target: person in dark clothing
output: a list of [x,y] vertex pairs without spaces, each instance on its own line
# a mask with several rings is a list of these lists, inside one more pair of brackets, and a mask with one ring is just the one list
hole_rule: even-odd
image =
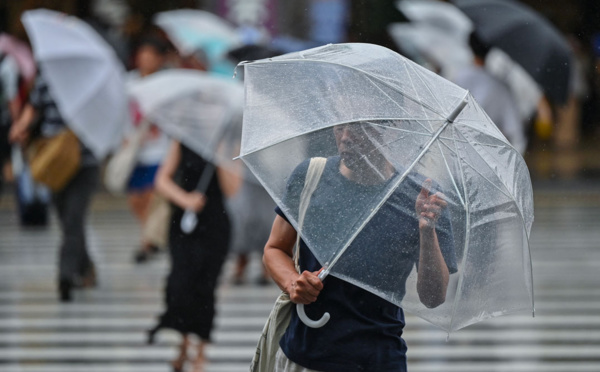
[[[305,325],[293,310],[288,328],[280,341],[280,348],[276,358],[276,372],[406,371],[406,345],[401,336],[404,325],[404,315],[401,308],[349,282],[329,275],[323,284],[317,276],[321,266],[304,241],[300,241],[300,273],[296,272],[292,258],[292,252],[297,233],[282,210],[278,207],[271,235],[264,249],[264,263],[275,281],[294,303],[311,305],[307,310],[308,317],[317,317],[327,311],[333,315],[323,329],[314,329]],[[359,254],[364,247],[372,247],[373,254],[386,250],[401,258],[401,263],[397,266],[398,280],[394,283],[380,283],[384,287],[402,288],[415,265],[418,269],[417,291],[421,302],[429,308],[437,307],[444,302],[450,274],[457,270],[452,234],[448,217],[444,211],[447,204],[440,192],[434,192],[432,180],[416,175],[410,175],[395,191],[348,247],[347,254]],[[364,135],[370,128],[357,123],[334,126],[334,134],[339,154],[328,158],[317,188],[312,195],[302,229],[307,235],[331,232],[343,223],[337,216],[360,213],[362,207],[382,192],[399,173]],[[308,160],[299,165],[289,178],[283,203],[293,210],[298,205],[308,167]],[[369,270],[375,275],[378,270]]]
[[[157,174],[156,185],[158,192],[173,204],[169,235],[169,244],[171,260],[171,268],[167,281],[165,297],[166,311],[161,315],[158,323],[149,333],[148,343],[152,343],[156,332],[163,327],[178,331],[183,337],[178,357],[172,362],[173,368],[178,371],[182,370],[187,359],[187,349],[190,342],[189,335],[194,334],[201,340],[197,348],[196,358],[192,362],[193,371],[202,371],[205,345],[210,342],[215,314],[215,291],[218,277],[228,252],[230,236],[230,222],[224,205],[224,195],[227,191],[227,174],[218,167],[204,193],[195,190],[207,164],[204,159],[185,146],[175,142],[171,147]],[[185,210],[194,210],[197,214],[198,222],[194,230],[187,234],[182,231],[180,223]]]

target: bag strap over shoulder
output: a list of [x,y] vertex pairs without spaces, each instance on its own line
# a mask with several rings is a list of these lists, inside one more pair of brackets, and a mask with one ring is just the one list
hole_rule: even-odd
[[300,243],[301,235],[304,219],[311,197],[317,186],[326,164],[326,158],[320,157],[315,157],[310,160],[308,169],[306,174],[304,186],[300,196],[298,220],[298,229],[294,252],[294,261],[297,272],[300,272],[299,263],[298,264],[299,259]]

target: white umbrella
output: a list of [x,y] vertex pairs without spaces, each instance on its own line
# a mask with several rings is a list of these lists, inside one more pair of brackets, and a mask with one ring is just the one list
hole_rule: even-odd
[[[210,166],[205,169],[197,187],[198,191],[205,192],[214,170],[214,162],[236,173],[237,168],[231,159],[239,154],[239,147],[244,94],[242,85],[228,79],[219,78],[200,71],[183,69],[171,69],[155,73],[129,85],[129,93],[138,103],[146,118],[160,127],[165,132],[210,162]],[[182,228],[184,232],[191,232],[196,224],[196,214],[192,211],[186,211],[182,220]]]
[[397,8],[410,20],[433,25],[442,31],[449,37],[466,40],[473,29],[473,25],[469,18],[453,5],[448,3],[437,0],[403,0],[397,2]]
[[173,138],[181,142],[208,161],[231,168],[232,157],[238,156],[244,93],[242,85],[232,80],[213,76],[201,71],[186,69],[170,69],[158,72],[128,85],[128,93],[138,104],[145,117]]
[[170,39],[182,55],[192,55],[200,49],[205,53],[208,59],[210,71],[222,73],[231,76],[234,67],[225,56],[228,51],[241,45],[241,38],[234,26],[218,16],[206,11],[190,9],[181,9],[158,13],[154,19],[154,23],[163,29],[168,35]]
[[[467,64],[471,63],[473,56],[468,44],[469,35],[474,29],[473,22],[459,9],[455,5],[437,0],[404,0],[397,2],[398,9],[410,19],[411,23],[398,23],[390,25],[389,32],[393,39],[400,47],[405,48],[410,45],[411,50],[418,52],[442,69],[441,74],[448,79],[453,80],[458,70]],[[505,53],[497,48],[492,48],[486,57],[485,66],[488,71],[509,86],[516,99],[521,117],[527,121],[535,110],[542,95],[541,89],[529,73]]]
[[114,51],[89,25],[77,18],[43,8],[25,12],[21,18],[32,44],[34,55],[39,64],[60,112],[66,123],[86,146],[101,160],[108,153],[121,141],[121,132],[128,117],[127,106],[127,97],[125,91],[125,72]]
[[442,76],[449,77],[453,75],[462,68],[472,63],[473,55],[467,44],[465,39],[458,38],[450,33],[448,33],[436,26],[421,22],[413,23],[393,23],[388,26],[388,32],[394,41],[411,59],[418,60],[423,60],[434,65],[439,69]]

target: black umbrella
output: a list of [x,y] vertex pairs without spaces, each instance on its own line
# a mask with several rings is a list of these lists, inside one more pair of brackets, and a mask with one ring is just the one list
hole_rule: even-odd
[[237,64],[242,61],[250,61],[274,57],[278,55],[283,54],[283,52],[277,49],[267,46],[255,44],[249,44],[231,50],[227,53],[227,57]]
[[473,22],[478,36],[488,45],[500,48],[525,69],[540,85],[549,99],[558,104],[566,103],[569,93],[569,84],[571,64],[571,50],[566,40],[558,30],[545,18],[527,6],[512,0],[451,0],[454,4],[464,12]]

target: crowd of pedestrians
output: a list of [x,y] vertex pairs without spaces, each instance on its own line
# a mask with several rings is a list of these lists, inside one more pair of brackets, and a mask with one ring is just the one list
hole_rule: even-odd
[[[269,272],[277,273],[278,267],[272,253],[273,240],[284,235],[290,255],[296,232],[271,230],[273,218],[285,217],[275,205],[269,196],[257,182],[248,181],[250,174],[240,177],[220,167],[212,174],[205,192],[198,191],[197,186],[210,162],[181,142],[173,139],[146,116],[134,100],[127,102],[128,116],[119,143],[106,158],[98,157],[85,141],[72,131],[49,86],[48,72],[29,55],[30,66],[17,58],[16,48],[27,49],[27,42],[8,35],[1,35],[12,42],[13,48],[0,46],[0,184],[6,184],[11,178],[16,191],[18,211],[22,225],[47,223],[38,219],[52,203],[56,213],[61,232],[56,283],[58,299],[63,302],[72,302],[74,290],[96,287],[102,279],[89,249],[86,237],[86,219],[93,196],[107,182],[104,167],[122,151],[135,152],[123,191],[130,210],[140,226],[139,246],[123,248],[131,250],[132,262],[139,266],[168,251],[171,263],[164,294],[165,309],[155,326],[148,331],[148,343],[153,343],[156,332],[165,327],[181,333],[178,356],[172,363],[173,369],[180,372],[189,361],[194,371],[201,371],[205,361],[204,349],[211,338],[215,315],[215,289],[227,255],[235,254],[235,268],[231,282],[236,285],[247,283],[247,263],[256,254],[261,257],[266,243]],[[513,93],[484,69],[484,60],[489,48],[472,33],[470,43],[475,59],[455,76],[455,83],[469,90],[516,149],[524,154],[528,142],[525,124],[518,114]],[[198,48],[183,54],[164,30],[153,26],[133,41],[124,86],[169,69],[189,69],[211,72],[211,51]],[[28,166],[17,166],[17,159],[28,160],[45,140],[64,135],[77,160],[65,181],[58,185],[46,185],[33,177]],[[281,53],[264,47],[248,45],[224,55],[232,66],[242,61],[266,58]],[[186,211],[195,212],[198,222],[191,232],[183,231],[180,221]],[[272,280],[264,266],[257,284],[270,284]],[[199,340],[191,359],[187,352],[194,340],[190,335],[197,335]],[[291,344],[293,331],[288,332],[287,344]],[[276,276],[282,287],[288,283]],[[32,213],[24,213],[35,207]],[[271,247],[267,243],[270,235]]]

